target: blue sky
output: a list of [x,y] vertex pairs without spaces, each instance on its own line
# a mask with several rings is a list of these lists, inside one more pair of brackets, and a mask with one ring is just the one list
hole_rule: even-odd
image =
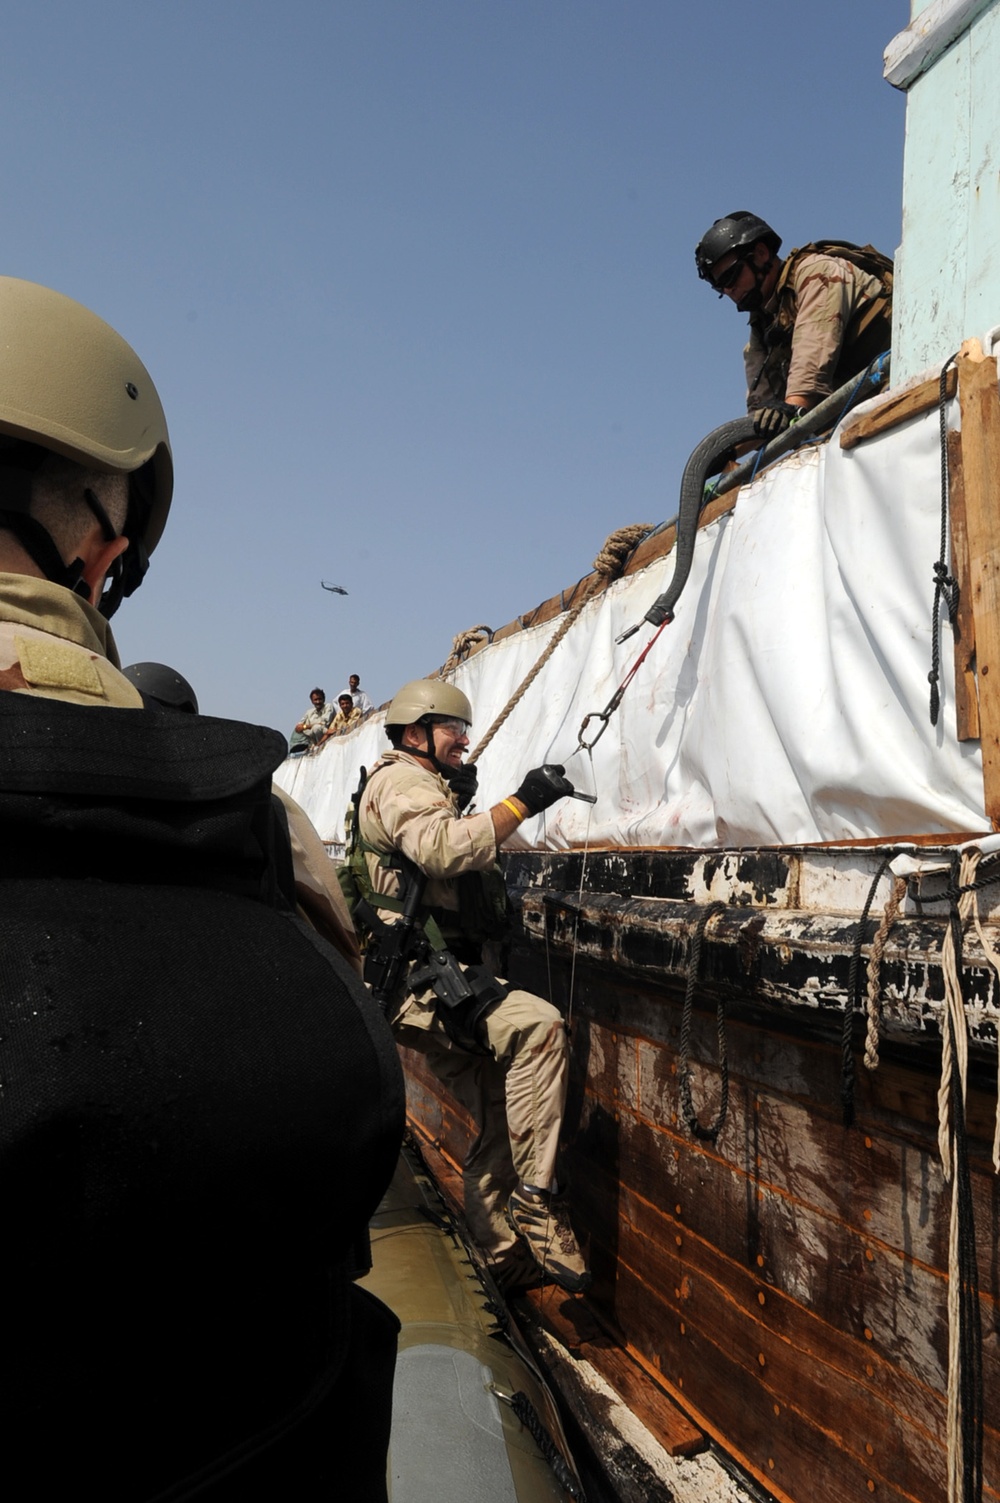
[[[904,97],[882,81],[882,48],[909,20],[907,0],[773,0],[764,8],[738,0],[692,5],[665,0],[117,0],[13,0],[5,12],[5,86],[1,96],[4,272],[51,285],[98,311],[133,344],[155,379],[170,422],[177,481],[172,518],[141,592],[123,605],[114,624],[123,660],[167,660],[193,680],[205,711],[291,728],[316,681],[334,696],[355,668],[376,702],[444,661],[456,632],[481,622],[500,627],[587,572],[607,534],[623,524],[672,517],[684,460],[706,432],[742,411],[742,318],[695,279],[692,248],[714,217],[745,206],[771,221],[790,246],[825,236],[872,242],[891,254],[900,240]],[[348,588],[346,598],[322,591],[322,579]]]

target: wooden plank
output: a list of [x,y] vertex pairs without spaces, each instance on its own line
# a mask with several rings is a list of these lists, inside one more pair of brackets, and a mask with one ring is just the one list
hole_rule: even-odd
[[[925,1503],[942,1497],[943,1456],[932,1440],[921,1445],[914,1431],[865,1378],[859,1360],[845,1373],[825,1365],[746,1317],[732,1302],[724,1285],[715,1284],[679,1257],[673,1272],[680,1300],[670,1291],[651,1287],[630,1270],[622,1274],[616,1294],[615,1316],[623,1322],[699,1422],[767,1486],[809,1503],[838,1503],[864,1495],[874,1481],[881,1496],[919,1498]],[[894,1450],[902,1454],[902,1476],[894,1465]]]
[[959,395],[962,423],[962,460],[979,687],[979,712],[985,808],[994,829],[1000,829],[1000,531],[997,524],[997,497],[1000,493],[1000,398],[997,391],[997,363],[994,356],[977,361],[967,358],[959,360]]
[[[702,991],[706,1000],[721,995],[734,998],[737,1010],[753,1009],[769,1027],[786,1028],[793,1019],[830,1039],[841,1031],[856,920],[846,914],[829,911],[758,908],[754,920],[752,985],[746,968],[748,908],[731,904],[716,918],[707,947]],[[589,893],[581,903],[577,894],[534,891],[522,894],[521,915],[525,928],[540,943],[546,938],[550,956],[568,957],[575,948],[577,961],[604,970],[613,986],[626,977],[642,985],[674,991],[685,983],[696,911],[687,900],[645,898],[624,901],[614,894]],[[941,1024],[944,989],[940,966],[944,919],[909,915],[897,921],[885,949],[882,970],[883,1031],[935,1050]],[[995,978],[976,938],[969,934],[965,943],[966,1012],[971,1046],[995,1057],[997,1029],[985,1010],[993,995]]]
[[[686,1219],[662,1213],[638,1194],[624,1197],[613,1244],[614,1279],[599,1276],[593,1297],[630,1343],[638,1346],[708,1429],[723,1429],[731,1441],[735,1423],[725,1406],[736,1401],[729,1392],[715,1396],[711,1362],[702,1389],[683,1361],[689,1340],[699,1330],[730,1354],[743,1353],[745,1369],[755,1378],[754,1355],[769,1352],[765,1379],[769,1393],[782,1404],[797,1408],[812,1423],[850,1438],[863,1415],[862,1437],[882,1456],[899,1435],[913,1452],[943,1449],[946,1424],[946,1399],[894,1362],[897,1340],[905,1335],[910,1305],[902,1301],[890,1326],[859,1327],[857,1335],[840,1332],[773,1284],[778,1251],[766,1224],[758,1256],[747,1261],[726,1258],[714,1246],[695,1235]],[[1000,1439],[993,1424],[987,1431],[988,1472],[999,1476]],[[850,1269],[837,1270],[837,1248],[830,1248],[828,1276],[848,1281]],[[608,1254],[598,1246],[590,1254],[599,1275]],[[805,1245],[814,1230],[801,1221],[796,1236]],[[716,1216],[720,1221],[734,1209],[717,1205]],[[991,1394],[995,1375],[987,1375],[984,1392]],[[918,1303],[924,1291],[913,1289],[912,1304]],[[990,1419],[995,1421],[995,1403],[989,1402]],[[928,1494],[915,1486],[913,1495],[923,1498]],[[710,1199],[709,1185],[700,1192]]]
[[[682,1203],[708,1219],[696,1229],[738,1258],[752,1255],[751,1232],[732,1219],[712,1230],[716,1209],[730,1205],[734,1216],[763,1187],[846,1229],[855,1240],[854,1262],[877,1246],[880,1255],[917,1261],[943,1275],[948,1259],[949,1190],[943,1185],[937,1153],[936,1111],[928,1111],[926,1125],[878,1116],[870,1110],[869,1084],[884,1071],[904,1071],[888,1064],[871,1073],[858,1062],[857,1120],[854,1128],[843,1127],[840,1108],[840,1059],[832,1048],[818,1049],[807,1041],[771,1036],[762,1050],[760,1031],[731,1021],[726,1025],[731,1107],[716,1149],[694,1142],[678,1122],[677,1047],[656,1044],[590,1023],[585,1052],[579,1034],[574,1042],[575,1078],[586,1069],[587,1097],[578,1114],[569,1117],[577,1138],[574,1153],[585,1154],[588,1162],[615,1162],[619,1179],[667,1208]],[[1000,1293],[995,1257],[996,1228],[1000,1221],[1000,1186],[985,1147],[972,1145],[970,1168],[978,1256],[984,1295],[996,1305]],[[696,1012],[691,1033],[696,1098],[705,1114],[717,1108],[721,1088],[717,1069],[702,1063],[715,1049],[715,1021]],[[590,1119],[597,1112],[614,1121],[613,1141],[595,1142]],[[996,1099],[979,1092],[983,1124],[995,1113]],[[936,1081],[920,1075],[921,1096],[936,1101]],[[652,1133],[661,1146],[647,1152],[639,1133]],[[624,1150],[638,1154],[638,1167],[627,1173]],[[739,1226],[741,1241],[729,1246],[724,1239]]]
[[[758,1323],[740,1317],[725,1288],[682,1264],[678,1267],[679,1311],[638,1277],[624,1275],[618,1286],[615,1314],[626,1322],[693,1414],[742,1464],[768,1486],[810,1503],[842,1503],[877,1491],[879,1497],[943,1503],[945,1470],[944,1444],[899,1413],[878,1380],[878,1368],[859,1350],[846,1370],[820,1362],[809,1349],[796,1347]],[[998,1454],[990,1436],[988,1465]],[[941,1403],[942,1432],[946,1407]]]
[[972,604],[972,594],[960,432],[949,431],[947,439],[949,483],[949,508],[951,539],[951,567],[959,589],[958,611],[953,633],[954,642],[956,734],[959,741],[974,740],[980,738],[978,696],[975,670],[975,622]]
[[607,1334],[582,1301],[553,1297],[553,1289],[549,1286],[526,1292],[521,1298],[532,1306],[540,1323],[554,1335],[576,1359],[589,1361],[606,1379],[670,1456],[692,1456],[704,1450],[707,1442],[704,1431],[695,1425],[658,1383],[617,1345],[609,1345]]
[[[935,377],[887,399],[872,410],[861,414],[843,426],[840,436],[841,449],[851,450],[865,440],[882,433],[900,424],[935,408],[940,401],[940,379]],[[947,397],[953,399],[957,386],[957,374],[954,366],[949,369],[946,379]]]
[[[607,1177],[595,1180],[596,1160],[574,1165],[574,1211],[581,1227],[598,1229],[620,1253],[626,1225],[647,1225],[651,1247],[692,1242],[699,1264],[721,1261],[729,1268],[763,1267],[769,1288],[820,1320],[825,1334],[817,1346],[868,1342],[896,1367],[940,1395],[945,1392],[947,1367],[946,1279],[943,1273],[879,1242],[877,1237],[820,1212],[761,1177],[737,1171],[710,1155],[676,1147],[676,1140],[622,1116],[618,1124],[617,1197]],[[1000,1375],[996,1350],[987,1342],[984,1357],[988,1391],[995,1392]],[[997,1322],[997,1303],[987,1296],[980,1301],[986,1330]],[[618,1227],[608,1225],[606,1200],[617,1206]],[[990,1250],[990,1224],[979,1228],[984,1251]],[[908,1210],[912,1219],[920,1212],[918,1195]],[[991,1400],[991,1421],[1000,1426],[1000,1414]],[[866,1209],[859,1196],[855,1214],[861,1219]],[[655,1261],[642,1274],[655,1280]]]
[[[763,1340],[776,1351],[801,1354],[802,1377],[796,1363],[785,1377],[771,1363],[768,1386],[783,1403],[795,1405],[822,1426],[850,1428],[849,1415],[868,1404],[865,1394],[841,1389],[839,1406],[833,1401],[843,1376],[880,1397],[870,1418],[870,1439],[895,1434],[898,1424],[944,1447],[946,1407],[943,1389],[934,1390],[897,1364],[895,1328],[876,1324],[852,1334],[836,1330],[811,1307],[801,1304],[776,1286],[774,1276],[778,1250],[767,1226],[757,1255],[748,1260],[730,1259],[694,1233],[687,1220],[662,1213],[639,1195],[629,1194],[623,1198],[617,1230],[610,1248],[592,1245],[591,1256],[598,1277],[592,1297],[627,1342],[638,1347],[675,1387],[683,1373],[672,1365],[682,1349],[685,1328],[699,1325],[713,1340],[733,1348],[749,1340],[751,1352],[759,1351]],[[720,1426],[720,1400],[710,1399],[687,1380],[680,1384],[683,1402],[697,1408],[699,1422]],[[987,1444],[994,1476],[1000,1476],[1000,1439],[995,1428],[996,1405],[989,1401]],[[615,1269],[611,1280],[602,1272],[610,1254]],[[905,1301],[896,1317],[904,1327],[907,1316]],[[799,1228],[802,1242],[811,1234],[808,1224]],[[719,1206],[716,1213],[720,1220],[733,1209]],[[630,1282],[639,1285],[635,1298],[626,1291]],[[838,1249],[829,1249],[832,1266]],[[988,1376],[985,1391],[992,1392]]]

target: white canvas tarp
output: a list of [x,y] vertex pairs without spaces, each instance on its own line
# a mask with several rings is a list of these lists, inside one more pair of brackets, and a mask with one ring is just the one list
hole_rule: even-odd
[[[589,604],[481,758],[479,809],[512,792],[525,769],[546,761],[562,762],[577,785],[598,795],[594,808],[568,799],[522,827],[514,841],[528,845],[749,846],[986,829],[979,744],[955,738],[953,640],[946,617],[941,624],[942,711],[936,729],[928,719],[934,563],[940,550],[940,455],[936,412],[844,452],[836,440],[799,451],[742,489],[734,512],[699,531],[692,570],[675,615],[635,677],[591,758],[577,748],[583,716],[602,710],[653,633],[648,625],[620,647],[615,637],[639,620],[673,574],[673,556],[616,584]],[[355,733],[281,767],[277,780],[307,809],[325,839],[342,842],[345,810],[362,764],[370,767],[387,744],[377,715]],[[555,621],[493,644],[462,666],[454,677],[474,705],[473,744],[487,729],[560,625]]]

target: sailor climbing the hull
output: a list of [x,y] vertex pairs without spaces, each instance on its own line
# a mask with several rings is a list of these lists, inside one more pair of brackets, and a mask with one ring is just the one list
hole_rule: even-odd
[[748,391],[747,406],[759,437],[774,438],[796,418],[865,369],[891,346],[893,262],[870,246],[859,247],[846,242],[819,241],[794,250],[784,259],[777,255],[782,240],[766,222],[748,211],[739,211],[715,221],[695,248],[698,275],[749,316],[749,337],[744,353]]
[[173,469],[165,419],[153,382],[132,349],[97,315],[47,288],[0,276],[0,690],[0,905],[5,919],[0,999],[0,1172],[7,1299],[0,1395],[10,1498],[96,1496],[105,1501],[341,1496],[383,1501],[397,1321],[354,1280],[364,1270],[366,1225],[392,1175],[402,1134],[403,1088],[393,1038],[347,959],[297,912],[293,817],[272,800],[271,777],[286,751],[277,731],[150,706],[119,666],[108,618],[139,585],[170,508]]
[[[569,1292],[581,1291],[590,1281],[556,1180],[556,1160],[567,1089],[568,1050],[564,1019],[555,1007],[534,995],[508,987],[482,966],[482,942],[498,935],[507,901],[496,860],[498,849],[522,822],[574,791],[557,766],[529,771],[517,791],[485,813],[463,814],[476,788],[476,769],[463,763],[473,711],[464,692],[440,680],[417,680],[402,687],[388,709],[385,728],[393,747],[370,772],[359,803],[358,828],[372,896],[363,908],[377,937],[365,975],[384,998],[397,1042],[420,1052],[471,1114],[480,1130],[464,1164],[465,1213],[471,1232],[508,1286],[524,1280],[526,1247],[536,1267]],[[392,924],[413,923],[416,942],[404,966],[386,977],[385,956],[393,947]]]

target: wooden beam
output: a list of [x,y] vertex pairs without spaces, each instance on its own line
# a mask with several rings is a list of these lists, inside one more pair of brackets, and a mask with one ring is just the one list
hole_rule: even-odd
[[983,768],[985,809],[994,829],[1000,829],[1000,530],[997,519],[997,501],[1000,496],[1000,399],[997,388],[997,360],[993,356],[980,361],[965,357],[958,361],[962,464],[979,690],[979,718]]
[[[889,398],[874,409],[861,414],[842,428],[840,439],[841,449],[850,450],[865,440],[935,408],[940,400],[940,379],[936,377]],[[957,378],[955,368],[951,367],[947,373],[946,387],[948,399],[955,396]]]
[[951,567],[959,588],[959,605],[954,630],[956,735],[959,741],[976,740],[980,735],[978,696],[975,669],[975,623],[973,610],[960,432],[950,430],[948,437],[949,507],[951,538]]

